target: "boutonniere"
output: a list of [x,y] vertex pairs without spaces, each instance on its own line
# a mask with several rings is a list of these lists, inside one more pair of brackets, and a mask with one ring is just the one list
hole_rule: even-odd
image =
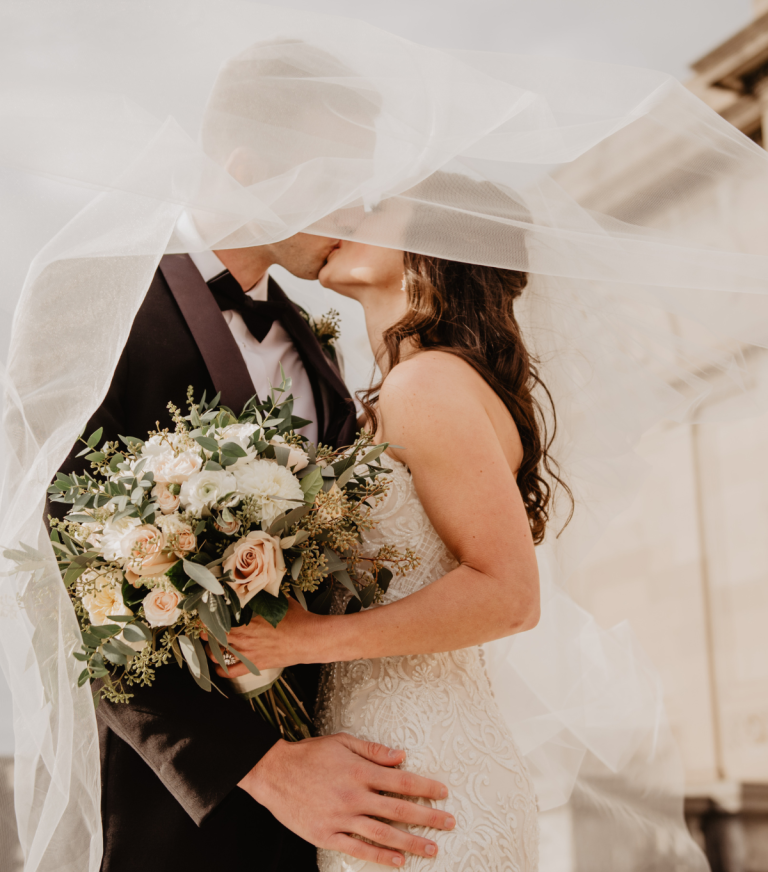
[[323,350],[334,362],[337,358],[336,343],[340,335],[340,314],[335,309],[331,309],[323,315],[314,318],[302,308],[301,312],[311,329]]

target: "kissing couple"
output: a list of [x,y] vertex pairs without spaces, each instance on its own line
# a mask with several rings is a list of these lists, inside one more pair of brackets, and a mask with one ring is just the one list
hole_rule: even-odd
[[[365,536],[365,546],[410,549],[422,558],[418,566],[392,582],[381,604],[347,615],[342,601],[327,615],[314,614],[294,602],[277,629],[259,617],[231,631],[232,644],[262,670],[290,666],[313,708],[317,737],[289,743],[236,696],[201,692],[185,669],[163,669],[150,687],[133,687],[130,705],[102,701],[97,709],[102,780],[103,870],[276,870],[338,872],[387,866],[444,872],[538,869],[538,814],[533,782],[495,700],[483,659],[482,644],[535,628],[539,617],[539,581],[535,547],[546,535],[554,471],[535,393],[542,386],[516,318],[516,305],[526,289],[527,272],[483,263],[481,238],[476,262],[419,254],[419,237],[431,214],[416,201],[394,216],[386,201],[368,205],[355,233],[300,232],[260,244],[204,244],[206,218],[188,209],[174,232],[187,251],[163,256],[135,319],[104,399],[88,424],[89,432],[102,427],[105,440],[174,426],[166,404],[184,407],[189,385],[238,411],[252,395],[265,399],[284,373],[292,379],[296,414],[310,422],[300,431],[312,441],[335,447],[349,445],[362,428],[387,444],[390,490],[372,509],[376,527]],[[279,110],[268,99],[270,85],[291,82],[300,68],[309,83],[338,75],[338,61],[304,42],[260,43],[232,59],[222,70],[208,104],[203,129],[203,146],[241,186],[279,176],[258,136],[262,114]],[[364,311],[367,336],[381,377],[354,404],[329,344],[320,342],[305,314],[268,274],[274,264],[358,302]],[[350,121],[351,91],[320,100],[311,86],[278,107],[297,131],[280,145],[301,160],[303,128],[335,146],[370,156],[375,152],[375,98],[357,107],[368,125]],[[524,216],[525,206],[489,184],[438,171],[430,182],[491,205],[495,215]],[[86,468],[76,446],[61,469],[67,473]],[[394,221],[397,243],[376,246],[365,239],[384,238]],[[472,449],[462,444],[469,428]]]

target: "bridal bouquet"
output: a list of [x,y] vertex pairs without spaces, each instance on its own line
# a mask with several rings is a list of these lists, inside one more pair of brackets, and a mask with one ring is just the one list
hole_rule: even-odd
[[286,378],[264,405],[252,399],[239,416],[214,400],[194,403],[190,388],[188,416],[169,404],[176,430],[154,432],[145,440],[124,437],[99,447],[102,431],[90,435],[82,452],[93,470],[80,475],[60,473],[49,491],[52,500],[73,505],[64,520],[51,520],[51,539],[64,581],[82,626],[82,649],[73,655],[84,664],[79,684],[101,679],[99,694],[114,702],[129,702],[131,685],[151,685],[157,668],[177,661],[207,691],[213,688],[201,634],[206,633],[211,651],[225,672],[239,659],[251,674],[231,682],[287,739],[308,736],[308,717],[288,675],[276,669],[262,672],[227,641],[227,632],[259,615],[276,627],[287,612],[289,595],[316,612],[328,612],[337,589],[351,592],[350,611],[379,601],[395,573],[403,573],[416,564],[416,555],[386,547],[364,558],[359,551],[362,531],[372,528],[371,507],[388,492],[381,457],[387,444],[373,445],[371,436],[361,435],[352,446],[337,450],[310,443],[295,431],[310,422],[294,417],[290,380]]

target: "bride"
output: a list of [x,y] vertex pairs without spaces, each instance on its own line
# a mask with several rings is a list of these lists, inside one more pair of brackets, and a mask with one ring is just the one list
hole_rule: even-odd
[[[528,277],[522,272],[462,263],[342,240],[319,275],[322,284],[363,304],[368,334],[384,379],[363,396],[366,418],[378,442],[387,441],[393,486],[384,502],[373,509],[377,525],[365,542],[373,549],[385,544],[414,549],[421,559],[419,568],[392,582],[381,607],[344,616],[348,593],[330,616],[312,615],[297,607],[275,632],[261,620],[232,632],[260,668],[314,662],[327,664],[317,709],[317,723],[321,734],[344,732],[407,751],[407,770],[446,782],[450,795],[438,805],[452,814],[457,824],[450,833],[413,827],[413,834],[434,840],[408,861],[412,870],[536,870],[539,832],[533,783],[497,707],[484,665],[482,643],[534,628],[539,620],[539,580],[534,546],[544,539],[551,494],[545,475],[557,481],[533,390],[541,384],[515,318],[514,302],[522,293]],[[370,869],[374,855],[361,843],[358,860],[322,848],[318,857],[321,872]],[[371,840],[413,851],[416,845],[381,821],[367,834]],[[389,863],[402,866],[404,856],[386,851]]]

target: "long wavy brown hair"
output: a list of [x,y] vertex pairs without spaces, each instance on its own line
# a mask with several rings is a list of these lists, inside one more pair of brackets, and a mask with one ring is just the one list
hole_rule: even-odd
[[[556,416],[551,394],[538,374],[537,362],[527,349],[515,315],[514,302],[522,293],[529,279],[525,272],[458,262],[405,252],[405,290],[410,304],[406,316],[385,331],[383,338],[385,358],[382,370],[387,374],[401,359],[401,345],[406,340],[412,340],[418,349],[443,351],[459,357],[475,369],[503,401],[517,427],[525,454],[516,480],[525,504],[534,544],[542,543],[550,516],[554,486],[563,488],[571,503],[571,516],[573,512],[573,499],[570,489],[560,476],[558,466],[549,453],[556,431]],[[370,421],[377,420],[376,405],[383,380],[358,395]],[[546,399],[550,415],[545,415],[535,393]]]

